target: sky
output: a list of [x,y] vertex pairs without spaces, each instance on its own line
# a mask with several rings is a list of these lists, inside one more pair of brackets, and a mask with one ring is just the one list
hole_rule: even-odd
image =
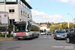
[[75,14],[75,0],[26,0],[31,7],[33,8],[32,11],[32,18],[35,22],[39,23],[43,22],[41,23],[48,22],[52,22],[56,23],[63,22],[74,22]]

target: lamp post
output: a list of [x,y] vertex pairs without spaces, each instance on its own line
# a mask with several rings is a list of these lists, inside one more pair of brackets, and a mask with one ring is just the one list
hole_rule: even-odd
[[[71,15],[72,19],[73,24],[74,22],[74,18],[69,12],[68,15]],[[74,24],[73,27],[74,29]]]
[[6,13],[6,0],[4,0],[4,5],[5,11]]
[[[5,29],[6,29],[5,34],[5,38],[7,38],[7,26],[6,24]],[[6,0],[4,0],[4,5],[5,11],[6,13]]]

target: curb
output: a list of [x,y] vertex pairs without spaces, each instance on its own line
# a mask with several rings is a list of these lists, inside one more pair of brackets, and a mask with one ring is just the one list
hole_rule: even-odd
[[15,39],[2,39],[4,40],[0,40],[0,41],[4,41],[13,40],[17,40]]

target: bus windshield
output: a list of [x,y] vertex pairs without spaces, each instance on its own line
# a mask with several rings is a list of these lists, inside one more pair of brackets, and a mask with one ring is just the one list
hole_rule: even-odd
[[41,33],[45,32],[45,30],[40,30],[40,34]]
[[26,25],[18,24],[19,25],[15,25],[15,32],[26,32]]

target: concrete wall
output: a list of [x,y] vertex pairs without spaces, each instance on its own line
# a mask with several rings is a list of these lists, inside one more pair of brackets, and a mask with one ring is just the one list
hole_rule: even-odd
[[[18,13],[19,19],[20,20],[21,19],[23,21],[29,21],[31,17],[31,21],[32,19],[32,14],[25,9],[22,5],[18,4],[18,8],[19,14]],[[29,14],[29,19],[28,17]],[[21,12],[22,10],[22,14]]]
[[[15,19],[15,21],[16,21],[20,20],[18,18],[18,4],[11,5],[10,3],[10,5],[6,5],[6,13],[7,11],[9,15],[9,19]],[[4,5],[0,5],[0,11],[3,11],[4,13],[5,9]],[[9,9],[14,9],[16,11],[13,13],[9,13]]]
[[[32,21],[32,13],[31,13],[26,10],[25,9],[23,6],[18,3],[19,4],[12,4],[8,5],[10,4],[6,5],[6,12],[8,12],[9,14],[9,19],[15,19],[15,21],[20,21],[21,18],[21,21],[26,21],[30,20],[30,17]],[[0,5],[0,11],[4,12],[5,10],[5,9],[4,5]],[[14,13],[9,13],[9,8],[10,9],[14,9],[16,11]],[[24,12],[22,15],[21,11]],[[27,15],[29,14],[29,19]]]

